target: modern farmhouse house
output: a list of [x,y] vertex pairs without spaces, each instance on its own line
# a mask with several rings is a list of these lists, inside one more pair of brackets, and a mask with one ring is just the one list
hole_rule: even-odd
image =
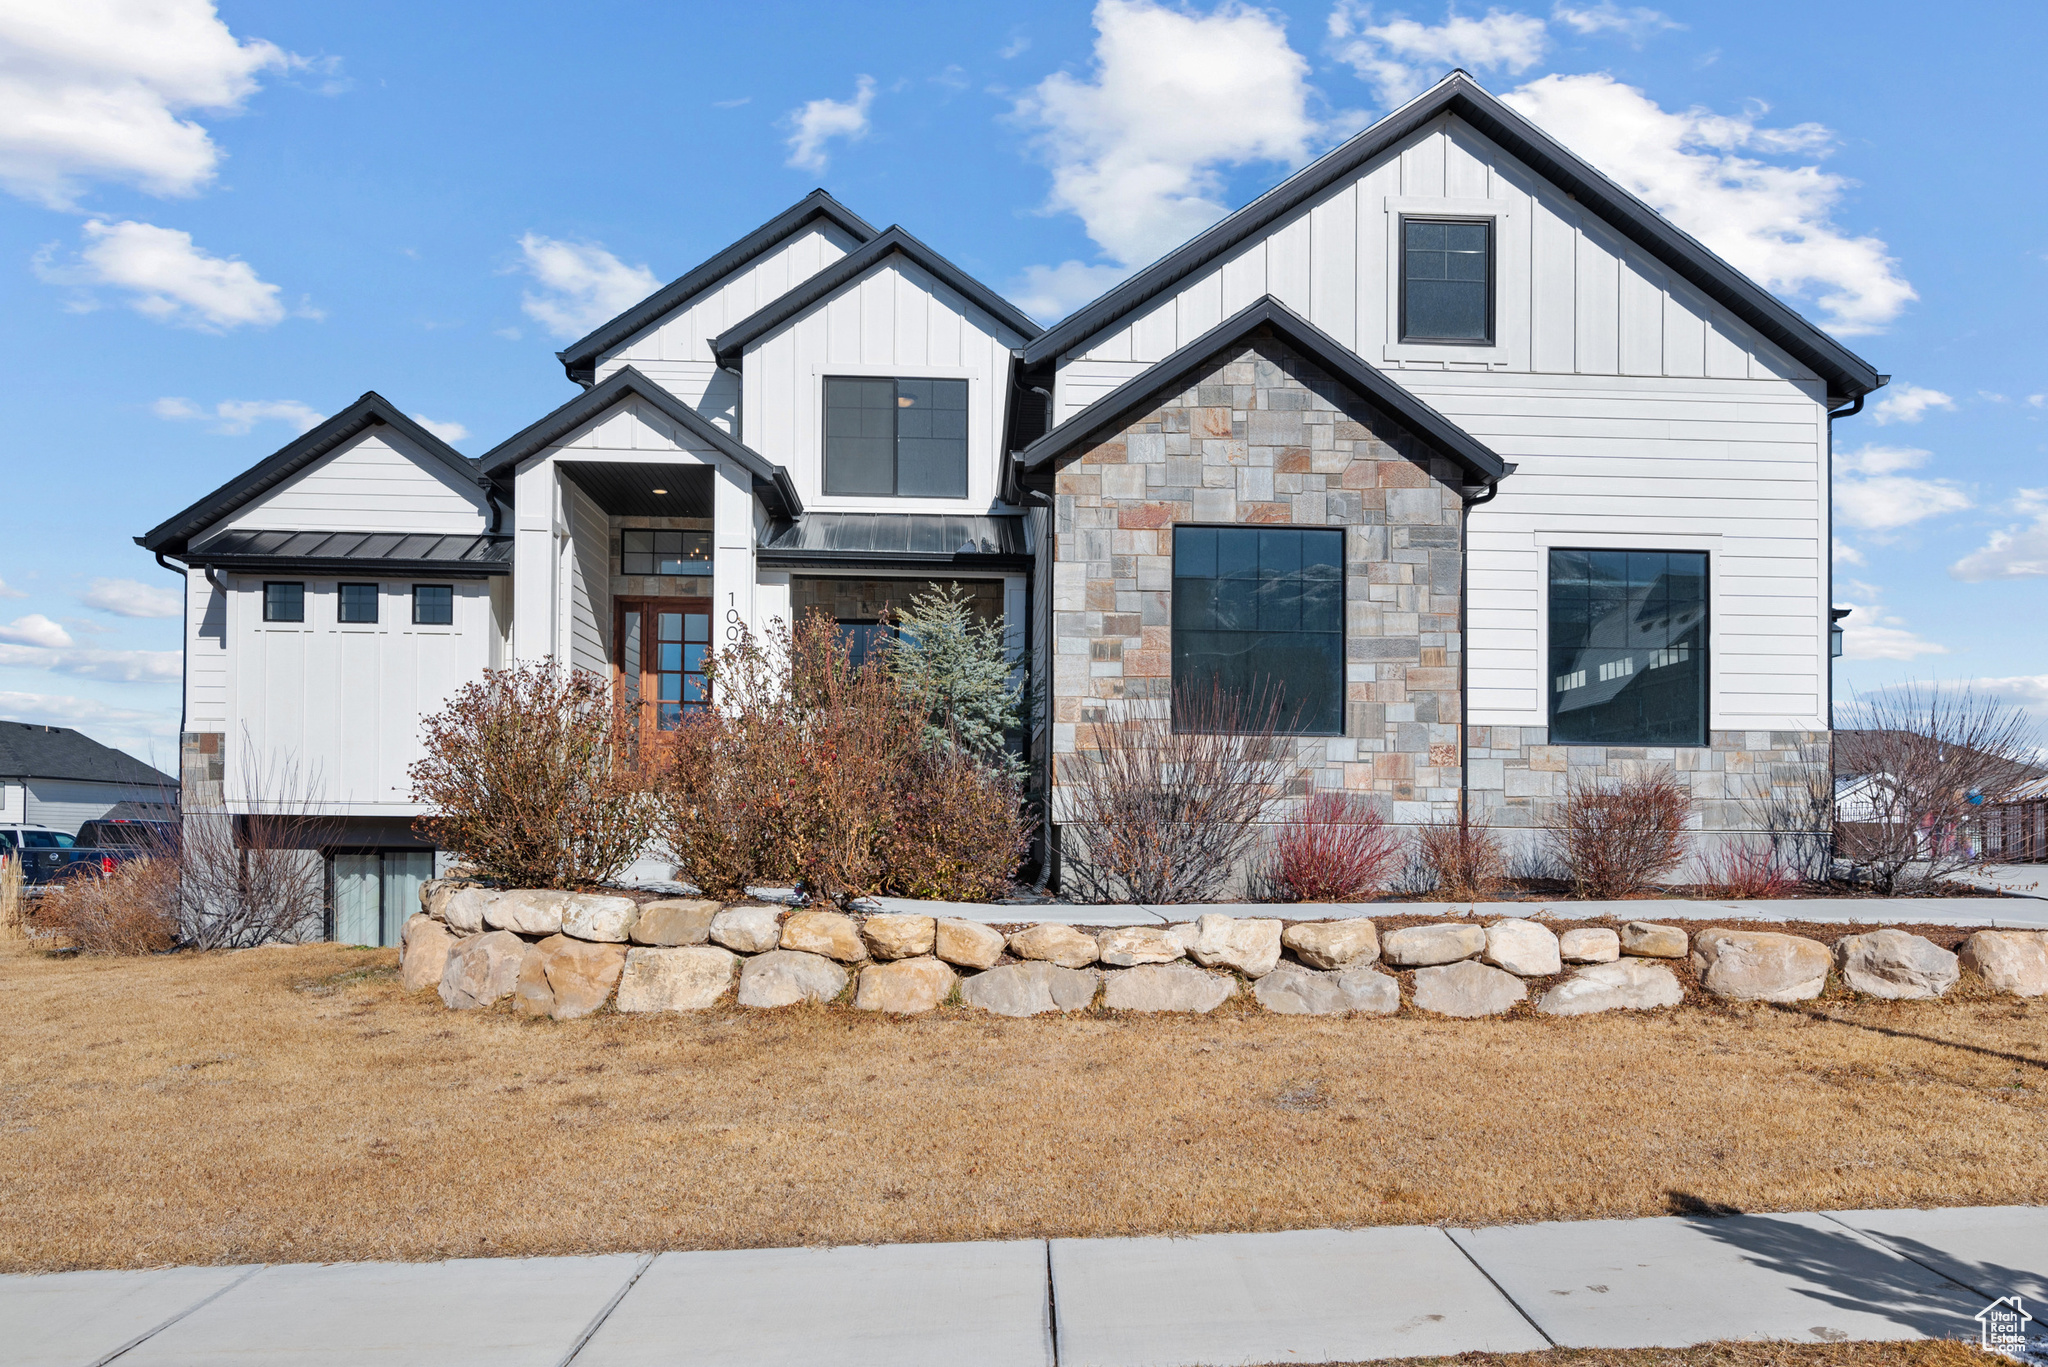
[[1411,823],[1469,807],[1494,824],[1531,826],[1572,776],[1667,764],[1692,784],[1709,832],[1748,828],[1772,786],[1798,783],[1829,727],[1829,425],[1887,378],[1458,73],[1048,331],[899,227],[880,232],[820,190],[558,355],[579,394],[475,460],[461,456],[374,392],[138,540],[188,570],[184,763],[188,807],[213,792],[232,809],[262,799],[242,777],[289,756],[317,777],[357,861],[382,857],[398,890],[419,866],[407,777],[420,717],[485,667],[547,658],[611,674],[665,725],[708,701],[701,660],[736,627],[823,610],[865,643],[886,614],[933,581],[960,582],[1039,672],[1045,701],[1031,756],[1058,799],[1095,725],[1169,703],[1177,684],[1277,694],[1293,737],[1292,793],[1326,786],[1382,795],[1389,819]]

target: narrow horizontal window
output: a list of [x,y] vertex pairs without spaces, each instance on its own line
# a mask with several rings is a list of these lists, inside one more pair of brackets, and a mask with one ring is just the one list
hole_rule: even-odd
[[712,560],[712,535],[706,531],[674,531],[639,529],[626,529],[621,534],[621,574],[637,576],[664,575],[699,575],[708,573]]
[[1491,344],[1494,333],[1493,221],[1408,218],[1402,220],[1400,314],[1400,332],[1403,342],[1471,344]]
[[373,583],[343,583],[338,586],[337,620],[344,624],[375,624],[378,620],[378,586]]
[[412,590],[412,622],[417,625],[453,625],[453,591],[451,585],[437,585],[415,584]]
[[1340,530],[1181,526],[1174,529],[1172,612],[1172,678],[1176,697],[1205,697],[1213,690],[1236,699],[1255,717],[1275,707],[1283,730],[1310,735],[1342,735],[1344,689],[1344,533]]
[[967,496],[968,414],[968,381],[952,379],[827,377],[824,382],[824,492],[833,495],[958,498]]
[[263,619],[267,622],[304,622],[304,582],[265,581],[264,586],[264,598]]
[[1705,552],[1558,550],[1549,552],[1549,672],[1554,684],[1549,710],[1550,740],[1554,744],[1701,745],[1707,744],[1709,559]]

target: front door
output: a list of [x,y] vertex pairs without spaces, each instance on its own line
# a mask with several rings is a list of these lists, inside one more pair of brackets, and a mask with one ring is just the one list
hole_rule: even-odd
[[615,668],[627,697],[650,708],[657,729],[674,729],[685,713],[701,709],[709,700],[709,686],[704,673],[705,658],[710,648],[711,604],[709,599],[663,598],[617,600]]

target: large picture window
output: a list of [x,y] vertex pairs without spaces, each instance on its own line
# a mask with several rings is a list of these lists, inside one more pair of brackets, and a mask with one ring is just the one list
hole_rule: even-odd
[[1400,334],[1403,342],[1491,345],[1494,338],[1493,221],[1407,218],[1402,221],[1400,310]]
[[1344,697],[1344,535],[1343,530],[1182,526],[1174,529],[1172,620],[1172,680],[1177,697],[1218,688],[1245,701],[1258,714],[1276,700],[1283,728],[1296,734],[1341,735]]
[[852,495],[960,498],[967,496],[968,381],[961,379],[825,377],[824,492],[829,495]]
[[1706,745],[1709,647],[1708,555],[1703,552],[1552,549],[1549,554],[1549,724],[1552,744],[1677,745]]

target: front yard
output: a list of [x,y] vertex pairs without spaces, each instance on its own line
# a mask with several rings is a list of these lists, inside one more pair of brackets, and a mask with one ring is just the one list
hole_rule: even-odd
[[1826,999],[1793,1007],[1688,1005],[1666,1013],[1473,1021],[1280,1017],[1233,1003],[1209,1017],[996,1018],[954,1007],[905,1021],[822,1007],[552,1021],[496,1012],[449,1013],[431,991],[408,999],[396,983],[395,952],[320,945],[134,959],[52,959],[17,943],[0,945],[0,1134],[0,1272],[240,1261],[306,1261],[1242,1230],[1441,1221],[1475,1223],[1702,1211],[2048,1202],[2048,1001],[1993,997],[1892,1004]]

